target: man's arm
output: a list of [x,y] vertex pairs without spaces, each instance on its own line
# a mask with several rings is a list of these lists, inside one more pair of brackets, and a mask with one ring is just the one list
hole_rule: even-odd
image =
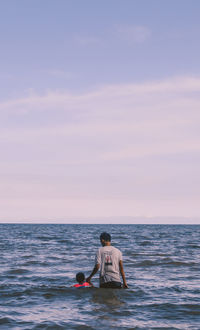
[[124,288],[128,288],[128,286],[126,280],[125,273],[124,272],[123,263],[121,259],[119,262],[119,267],[120,271],[123,281],[123,286]]
[[92,272],[88,278],[86,278],[86,280],[89,284],[91,279],[95,274],[96,274],[99,269],[100,265],[101,264],[96,263],[98,264],[95,264],[95,265]]

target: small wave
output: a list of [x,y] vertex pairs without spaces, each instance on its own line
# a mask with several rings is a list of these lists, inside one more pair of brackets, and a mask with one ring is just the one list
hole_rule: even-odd
[[8,271],[7,272],[8,275],[21,275],[29,273],[29,270],[24,268],[15,268],[17,269],[12,269]]
[[152,253],[145,252],[147,253],[140,252],[136,253],[135,251],[135,253],[131,252],[132,253],[127,253],[127,257],[125,258],[131,258],[129,257],[133,258],[138,257],[140,258],[145,256],[146,257],[169,257],[172,255],[168,253],[154,253],[150,252]]
[[181,304],[180,306],[183,311],[188,314],[195,315],[200,315],[200,305],[198,304]]
[[96,295],[100,299],[106,299],[112,296],[116,296],[124,298],[133,298],[133,293],[135,297],[139,297],[144,296],[145,292],[141,289],[135,290],[120,290],[112,289],[106,290],[108,289],[94,288],[85,288],[79,289],[71,287],[61,286],[48,286],[43,285],[39,286],[33,286],[28,288],[22,287],[20,289],[17,287],[9,291],[5,291],[1,293],[1,297],[8,298],[25,297],[23,298],[34,297],[42,297],[48,300],[58,297],[56,298],[69,297],[67,298],[79,297],[77,298]]
[[43,322],[39,323],[41,324],[36,325],[31,328],[33,330],[43,329],[48,330],[57,330],[68,329],[69,327],[69,323],[62,322],[58,322],[47,321]]
[[146,241],[140,242],[140,244],[138,245],[143,246],[148,246],[154,244],[150,241],[144,240]]
[[194,244],[189,244],[187,245],[186,246],[186,247],[196,249],[200,249],[200,245]]
[[55,297],[60,297],[60,299],[63,295],[65,297],[76,296],[80,297],[83,293],[86,294],[92,290],[95,290],[95,288],[89,288],[79,289],[63,286],[48,286],[43,285],[39,286],[34,286],[27,288],[21,287],[20,289],[17,287],[9,291],[9,290],[2,292],[1,293],[1,297],[6,298],[27,297],[32,297],[36,296],[37,297],[41,296],[47,299],[49,299]]
[[32,253],[31,255],[24,255],[23,258],[25,259],[29,259],[33,258],[33,257]]
[[62,240],[57,240],[58,243],[70,244],[71,242],[71,240],[67,239],[60,239]]
[[47,262],[43,262],[32,260],[34,261],[28,261],[22,264],[23,268],[25,266],[36,266],[34,265],[41,266],[49,266],[49,263]]
[[6,317],[2,317],[1,319],[0,317],[0,325],[9,325],[13,324],[14,320],[10,318]]
[[56,261],[54,260],[59,261],[64,259],[60,256],[50,256],[49,255],[48,260],[51,260]]
[[176,261],[169,258],[163,258],[165,259],[158,260],[152,261],[154,260],[145,260],[139,263],[134,264],[135,267],[148,267],[157,266],[168,265],[166,266],[187,267],[195,266],[198,264],[194,262],[192,262]]
[[43,235],[39,235],[39,236],[34,237],[39,240],[46,241],[58,241],[59,236],[48,236],[44,235],[43,237]]

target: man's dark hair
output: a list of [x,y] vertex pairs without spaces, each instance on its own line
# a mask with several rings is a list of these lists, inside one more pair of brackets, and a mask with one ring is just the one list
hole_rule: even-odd
[[76,274],[76,278],[77,282],[81,283],[82,282],[85,280],[85,276],[84,273],[80,272]]
[[103,232],[102,234],[101,232],[100,239],[101,240],[105,240],[103,241],[110,242],[111,240],[111,235],[109,233],[105,232]]

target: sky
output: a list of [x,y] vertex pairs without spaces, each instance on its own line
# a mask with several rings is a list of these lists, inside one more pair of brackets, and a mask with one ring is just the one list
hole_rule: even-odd
[[149,219],[149,223],[171,219],[189,219],[184,221],[200,223],[200,156],[200,0],[100,0],[2,0],[0,4],[0,222],[30,222],[39,221],[54,222],[65,221],[105,219],[132,222],[136,219]]

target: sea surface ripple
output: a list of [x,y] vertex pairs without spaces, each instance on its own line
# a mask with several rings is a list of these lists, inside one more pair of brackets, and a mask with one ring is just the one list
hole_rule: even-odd
[[[200,225],[117,225],[21,224],[0,224],[0,329],[124,329],[187,329],[200,330]],[[112,244],[122,250],[125,271],[129,288],[121,290],[105,289],[98,289],[98,275],[94,276],[93,284],[97,287],[90,289],[77,289],[69,287],[75,283],[75,275],[78,271],[82,271],[88,276],[94,265],[94,257],[97,249],[100,245],[99,236],[102,231],[109,231],[112,236]]]

